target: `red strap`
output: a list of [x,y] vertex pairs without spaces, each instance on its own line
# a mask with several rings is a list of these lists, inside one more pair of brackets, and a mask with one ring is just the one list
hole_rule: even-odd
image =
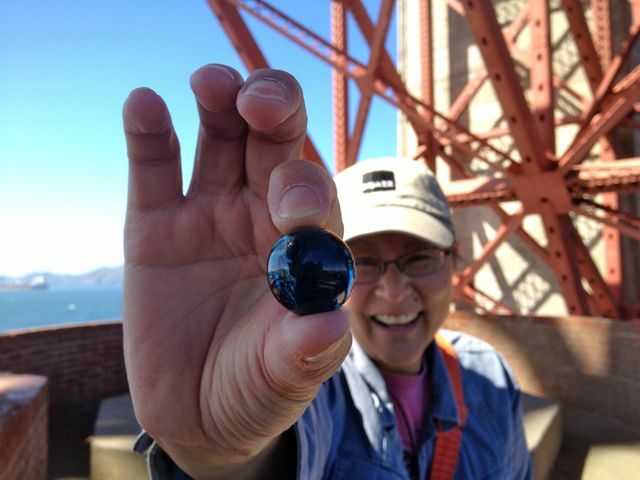
[[439,420],[437,426],[438,430],[431,470],[430,480],[449,480],[453,479],[455,474],[459,453],[462,436],[462,428],[466,422],[467,414],[467,409],[464,403],[464,397],[462,383],[461,372],[454,348],[449,341],[444,338],[439,332],[435,337],[436,342],[442,353],[455,396],[457,409],[460,419],[460,424],[456,427],[447,431],[443,431]]

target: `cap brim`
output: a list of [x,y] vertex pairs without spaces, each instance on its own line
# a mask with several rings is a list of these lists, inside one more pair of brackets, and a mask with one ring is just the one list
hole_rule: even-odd
[[401,206],[384,205],[386,206],[373,206],[354,209],[358,214],[357,218],[343,218],[344,226],[344,240],[348,241],[362,236],[388,232],[398,232],[407,234],[432,244],[440,248],[448,248],[452,246],[455,240],[451,229],[435,217],[418,210]]

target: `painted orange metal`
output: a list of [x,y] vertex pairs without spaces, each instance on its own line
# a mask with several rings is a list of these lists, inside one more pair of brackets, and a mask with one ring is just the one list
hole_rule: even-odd
[[[464,3],[469,27],[475,39],[488,71],[498,100],[507,119],[516,146],[520,154],[524,175],[510,175],[509,181],[513,184],[516,195],[528,212],[535,212],[542,216],[548,243],[547,248],[552,253],[547,260],[556,273],[559,286],[571,314],[590,314],[587,299],[577,267],[576,251],[571,247],[572,239],[578,236],[567,214],[570,208],[570,199],[562,178],[554,171],[546,149],[548,142],[540,141],[540,133],[532,112],[527,103],[511,57],[490,1],[477,1]],[[539,13],[536,18],[540,24],[546,22]],[[541,68],[549,69],[548,63]]]
[[[568,191],[571,198],[571,211],[576,210],[578,204],[593,202],[590,198],[597,194],[610,192],[627,193],[640,191],[640,158],[630,158],[620,159],[615,162],[602,162],[581,164],[574,166],[569,175],[565,180]],[[474,177],[469,180],[461,180],[453,181],[444,188],[452,207],[460,207],[511,201],[518,199],[515,192],[507,177]],[[456,159],[447,159],[452,163]],[[624,214],[628,217],[633,218],[628,214]]]
[[[424,0],[420,2],[419,11],[420,47],[420,61],[422,77],[421,80],[421,100],[425,103],[431,105],[435,105],[434,88],[433,42],[433,29],[431,13],[432,9],[430,0]],[[434,171],[436,170],[436,161],[438,145],[433,135],[428,135],[426,139],[424,135],[418,135],[418,143],[424,146],[421,156],[429,167]],[[433,122],[434,118],[432,112],[424,112],[424,117],[427,122]]]
[[510,216],[508,220],[499,227],[494,237],[488,242],[484,246],[483,250],[480,254],[459,276],[459,280],[457,286],[469,284],[477,272],[483,265],[487,261],[491,258],[501,244],[512,234],[519,228],[524,218],[526,213],[521,207],[518,212]]
[[[518,235],[542,261],[552,268],[570,314],[628,317],[640,315],[638,296],[630,306],[620,293],[621,265],[620,235],[640,241],[640,219],[633,213],[621,211],[617,200],[619,192],[640,192],[640,158],[627,158],[617,145],[615,133],[619,126],[638,129],[640,122],[630,116],[640,111],[640,66],[628,68],[640,34],[640,0],[630,0],[630,30],[619,45],[614,44],[611,28],[612,8],[609,0],[591,0],[593,33],[580,0],[561,0],[561,9],[552,15],[564,14],[592,95],[576,91],[553,67],[553,47],[550,37],[550,9],[548,0],[529,0],[507,25],[500,26],[491,0],[447,0],[452,15],[463,15],[483,58],[484,68],[476,69],[444,115],[434,108],[433,44],[430,0],[420,1],[420,29],[422,80],[420,97],[410,94],[384,46],[395,1],[381,0],[377,20],[372,22],[362,0],[331,0],[331,42],[323,38],[263,0],[207,0],[249,70],[267,64],[239,12],[254,16],[333,68],[335,168],[339,170],[356,161],[373,94],[396,107],[406,116],[420,143],[416,156],[434,167],[436,156],[446,162],[460,179],[449,184],[446,192],[454,209],[469,205],[489,205],[503,224],[476,259],[455,279],[456,298],[474,302],[477,307],[488,312],[513,312],[509,306],[472,285],[474,275],[512,235]],[[459,120],[487,80],[491,81],[507,125],[473,132]],[[574,215],[590,219],[602,224],[607,256],[605,272],[600,272],[574,225]],[[347,51],[346,26],[350,17],[371,49],[366,64],[355,60]],[[529,214],[541,215],[547,243],[541,244],[523,229],[522,220]],[[349,130],[347,81],[353,80],[361,92],[354,126]],[[554,119],[556,99],[562,93],[583,107],[579,112]],[[561,152],[556,152],[556,129],[569,124],[579,127],[572,143]],[[516,152],[497,147],[490,140],[512,136]],[[523,89],[513,58],[529,73],[528,95]],[[531,47],[525,52],[518,47],[518,37],[526,31],[531,35]],[[486,177],[477,177],[469,163],[471,159],[484,163]],[[519,200],[522,208],[514,214],[507,213],[500,203]],[[599,162],[584,162],[595,150],[599,153]],[[308,154],[321,161],[314,148]],[[595,194],[608,194],[595,201]]]
[[591,122],[580,131],[573,142],[559,160],[558,167],[561,173],[566,174],[572,166],[584,160],[594,145],[627,117],[634,110],[634,103],[640,101],[640,65],[628,74],[618,84],[614,85],[607,95],[608,99],[607,103],[602,107],[599,115],[594,117]]
[[[336,68],[332,68],[333,117],[334,141],[334,163],[335,171],[339,172],[347,167],[347,153],[349,138],[348,95],[348,79],[343,70]],[[343,2],[338,0],[331,1],[331,27],[332,45],[341,52],[345,53],[347,46],[347,24],[345,7]],[[342,61],[344,61],[344,56],[338,55],[334,55],[334,63],[340,63],[342,69],[346,68]]]
[[594,34],[595,46],[598,53],[598,57],[603,68],[607,67],[613,55],[612,51],[611,16],[611,9],[610,0],[591,0],[592,15],[594,26]]
[[608,67],[606,72],[599,81],[599,83],[594,91],[594,97],[588,108],[586,108],[581,116],[581,120],[584,125],[588,124],[597,112],[607,94],[610,93],[614,81],[629,58],[633,46],[640,35],[640,24],[636,24],[630,30],[627,37],[622,43],[620,50],[612,60],[607,63]]
[[[360,0],[333,0],[336,1],[342,1],[348,4],[349,8],[349,12],[355,21],[365,40],[370,48],[372,46],[375,27],[368,14],[364,6]],[[408,95],[405,85],[386,49],[381,50],[382,56],[377,74],[380,78],[402,97],[402,95]],[[418,107],[410,101],[406,100],[397,107],[402,111],[408,110],[407,118],[416,132],[428,142],[433,145],[439,144],[434,138],[433,133],[421,126],[421,122],[426,121],[424,117],[432,115],[429,111],[418,112]],[[432,105],[431,103],[423,102],[428,105]],[[417,118],[422,118],[422,120],[417,120]]]
[[388,31],[393,10],[395,4],[395,0],[382,0],[378,21],[373,34],[373,41],[371,45],[369,61],[367,65],[365,74],[356,81],[360,91],[360,98],[352,134],[349,141],[347,153],[347,165],[351,165],[355,164],[360,148],[374,90],[373,85],[376,79],[378,67],[381,61],[382,53],[384,49],[384,44]]
[[587,80],[594,91],[602,76],[602,68],[598,60],[598,55],[592,39],[591,34],[586,21],[582,5],[579,0],[562,0],[562,5],[576,46],[578,50],[581,62],[586,74]]
[[[594,92],[594,99],[589,109],[584,111],[583,126],[589,124],[595,115],[619,70],[623,63],[622,59],[616,67],[611,68],[613,49],[611,26],[611,6],[608,0],[593,0],[592,5],[594,29],[594,43],[599,55],[599,60],[604,72],[598,87]],[[620,231],[604,224],[602,232],[602,236],[604,244],[604,271],[603,276],[608,286],[612,297],[618,300],[622,299],[622,273],[621,240]],[[605,138],[601,138],[598,143],[600,149],[599,160],[603,162],[611,162],[616,160],[617,154],[614,150],[616,145],[615,137],[608,134]],[[618,194],[609,192],[603,195],[603,202],[617,209],[619,208]]]
[[[246,67],[250,71],[268,67],[269,65],[259,46],[236,8],[232,5],[223,1],[208,0],[208,4],[220,22],[222,27],[232,43]],[[303,154],[306,159],[313,161],[320,165],[324,164],[314,144],[308,134],[303,149]]]
[[540,139],[544,142],[545,151],[555,155],[554,94],[552,68],[552,50],[550,40],[550,17],[549,6],[546,1],[531,2],[529,19],[531,34],[531,61],[530,70],[531,110],[538,129]]

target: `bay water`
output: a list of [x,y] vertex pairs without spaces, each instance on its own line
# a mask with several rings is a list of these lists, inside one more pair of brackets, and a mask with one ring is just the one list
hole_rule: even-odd
[[55,286],[42,290],[16,291],[0,291],[0,332],[17,329],[40,327],[51,325],[79,323],[88,321],[111,320],[122,320],[122,286],[109,285],[111,286]]

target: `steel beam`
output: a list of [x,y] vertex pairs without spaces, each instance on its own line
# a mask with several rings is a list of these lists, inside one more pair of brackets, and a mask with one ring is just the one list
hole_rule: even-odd
[[636,25],[640,23],[640,0],[629,0],[630,5],[631,7],[632,19],[632,23]]
[[465,11],[461,0],[447,0],[447,5],[448,3],[449,8],[461,15],[463,16],[465,15]]
[[515,143],[520,153],[525,173],[534,173],[552,168],[544,150],[544,145],[536,139],[537,128],[533,117],[525,99],[512,59],[496,18],[491,1],[486,0],[463,3],[469,25],[490,76],[496,95],[511,129]]
[[[455,298],[459,300],[467,299],[472,304],[486,313],[498,314],[515,315],[515,312],[509,307],[498,299],[494,298],[481,290],[475,287],[468,285],[461,286],[459,289],[455,286],[455,277],[454,279],[454,290]],[[491,303],[492,306],[483,305],[477,301],[478,297],[482,298],[485,303]]]
[[[480,68],[462,89],[456,98],[451,104],[447,117],[452,120],[457,121],[469,105],[488,77],[488,73],[486,68]],[[515,48],[515,43],[519,35],[527,24],[529,19],[529,8],[527,4],[519,13],[517,17],[513,20],[504,33],[505,41],[510,49]]]
[[540,176],[543,171],[551,170],[552,166],[543,143],[537,140],[537,130],[533,116],[526,102],[512,61],[495,15],[492,4],[489,0],[482,0],[464,3],[467,19],[493,83],[496,95],[511,128],[515,143],[521,154],[523,170],[527,177],[513,176],[509,180],[520,184],[515,186],[517,194],[528,211],[534,211],[542,214],[550,253],[549,261],[557,275],[559,285],[571,314],[589,314],[589,307],[586,294],[582,286],[576,264],[575,251],[570,245],[575,229],[566,214],[569,206],[568,195],[559,176],[555,174]]
[[621,122],[633,109],[634,103],[640,100],[640,66],[638,66],[619,83],[620,87],[618,93],[610,95],[607,105],[603,106],[601,113],[594,118],[578,135],[572,144],[565,152],[559,161],[559,170],[564,176],[576,164],[583,161],[595,144]]
[[574,211],[578,214],[599,222],[616,229],[628,236],[640,241],[640,218],[631,215],[614,209],[609,206],[598,204],[597,202],[585,200],[583,204],[593,208],[601,213],[597,214],[580,205],[574,206]]
[[236,51],[249,71],[253,71],[262,68],[268,67],[268,63],[259,46],[237,10],[233,5],[221,0],[207,0],[208,5],[218,19],[223,29],[227,35]]
[[[435,106],[434,87],[433,42],[431,0],[421,0],[419,7],[420,53],[421,77],[421,98],[423,102],[429,105]],[[428,135],[426,139],[420,130],[416,132],[419,142],[425,146],[425,151],[423,157],[425,161],[432,171],[436,171],[437,144],[433,135]],[[423,113],[426,122],[433,123],[434,117],[431,111],[427,111]]]
[[[575,204],[595,195],[610,192],[640,192],[640,158],[632,158],[618,160],[614,162],[598,162],[576,165],[572,170],[566,181],[567,188],[572,200],[572,211]],[[500,177],[476,177],[452,181],[444,187],[444,191],[453,207],[459,207],[507,202],[516,200],[517,196],[513,186],[508,178]]]
[[529,17],[531,36],[531,53],[530,76],[532,112],[539,133],[539,137],[543,142],[545,151],[555,154],[554,98],[552,74],[552,52],[550,40],[550,17],[548,0],[539,0],[531,3]]
[[526,214],[525,210],[521,209],[514,214],[504,223],[498,229],[494,237],[483,246],[483,250],[465,269],[460,275],[460,284],[464,285],[470,283],[477,272],[486,262],[492,258],[497,250],[520,226]]
[[[474,141],[478,138],[484,140],[494,139],[509,136],[511,132],[508,127],[504,127],[500,128],[495,128],[481,132],[475,132],[475,138],[471,138],[464,134],[457,135],[455,138],[457,142],[466,143]],[[580,119],[576,116],[569,116],[571,117],[555,118],[554,121],[554,127],[556,127],[573,124],[580,124]],[[446,140],[441,145],[447,146],[451,144],[451,142]],[[625,122],[629,123],[626,119]]]
[[[611,7],[609,0],[593,0],[591,5],[595,35],[594,36],[595,44],[603,71],[603,77],[594,93],[594,97],[590,109],[586,109],[586,114],[582,124],[587,126],[610,92],[614,79],[623,64],[621,60],[618,65],[611,65],[613,54]],[[604,273],[611,295],[618,301],[622,300],[622,273],[621,240],[619,231],[605,225],[602,229],[602,235],[604,246]],[[615,161],[616,155],[614,151],[615,139],[611,136],[603,136],[599,141],[599,162],[608,162]],[[618,197],[617,193],[607,193],[603,195],[603,200],[616,209],[619,207]],[[594,290],[594,298],[604,301],[602,291]],[[585,275],[590,285],[594,288],[591,280],[593,276]],[[593,260],[588,254],[585,262]],[[599,275],[598,270],[593,267],[591,268]],[[597,284],[595,288],[601,286]]]
[[[378,74],[379,78],[388,84],[389,88],[393,90],[398,97],[403,98],[408,95],[408,91],[388,52],[384,49],[382,53],[382,57],[379,65]],[[344,0],[349,5],[349,9],[368,46],[372,49],[375,27],[361,1],[359,0]],[[423,128],[420,122],[414,120],[420,116],[433,116],[433,112],[426,110],[419,112],[417,110],[417,105],[409,101],[401,102],[399,109],[405,114],[407,119],[412,126],[417,135],[421,136],[431,145],[438,145],[432,132]],[[433,103],[425,102],[426,103],[433,107]],[[405,110],[410,112],[408,115]]]
[[[359,152],[372,98],[373,90],[373,84],[377,75],[377,70],[381,60],[393,10],[395,4],[395,0],[383,0],[379,13],[378,23],[375,29],[373,41],[365,74],[359,78],[357,82],[360,92],[360,99],[353,129],[349,141],[347,152],[347,164],[351,165],[355,164]],[[350,0],[353,2],[359,2],[359,0]]]
[[593,91],[596,90],[602,76],[602,68],[598,60],[598,54],[592,40],[591,33],[588,27],[580,0],[562,0],[561,2],[567,18],[580,58],[581,64],[585,70],[588,81]]
[[[264,59],[237,10],[242,9],[333,67],[336,169],[355,161],[373,94],[404,112],[421,142],[417,153],[432,165],[436,152],[463,180],[452,182],[446,192],[453,207],[484,204],[492,208],[503,222],[496,237],[485,246],[482,254],[462,275],[456,276],[456,297],[483,301],[488,312],[507,311],[507,306],[469,285],[475,273],[510,235],[519,235],[556,273],[558,283],[571,314],[622,315],[634,310],[615,298],[615,279],[606,271],[601,275],[574,227],[569,213],[595,219],[613,233],[640,240],[640,220],[619,211],[614,201],[596,205],[591,197],[602,192],[640,192],[640,159],[632,159],[585,164],[581,163],[599,141],[602,158],[615,159],[611,134],[618,125],[639,123],[628,115],[640,110],[640,66],[618,80],[640,31],[640,0],[631,0],[632,28],[615,56],[611,44],[609,0],[592,0],[595,36],[588,29],[581,0],[560,0],[593,95],[588,100],[552,71],[548,0],[528,1],[504,30],[498,25],[491,0],[448,0],[449,7],[466,17],[486,67],[475,74],[452,103],[446,117],[433,108],[433,74],[429,0],[420,2],[423,83],[419,96],[410,95],[384,46],[392,0],[383,0],[377,21],[373,23],[360,0],[332,0],[332,37],[329,42],[263,0],[207,0],[250,71]],[[500,127],[480,133],[457,122],[487,78],[491,81],[521,160],[514,160],[507,150],[497,148],[487,140],[506,134]],[[347,54],[345,22],[350,13],[370,48],[369,60],[365,65]],[[554,118],[554,89],[565,91],[584,106],[579,117]],[[553,133],[558,126],[583,121],[573,142],[556,161]],[[548,243],[543,247],[522,228],[520,217],[532,213],[541,214]],[[349,146],[347,79],[355,80],[362,94]],[[530,104],[526,101],[512,57],[530,71]],[[482,161],[494,175],[491,179],[475,178],[468,161]],[[499,203],[520,199],[523,208],[515,217],[506,213]],[[528,24],[532,47],[525,51],[516,45],[518,36]],[[616,248],[606,248],[609,256]],[[586,280],[588,291],[581,287]]]
[[[343,52],[339,51],[329,42],[267,3],[262,0],[208,0],[217,3],[224,3],[245,11],[326,63],[343,72],[347,76],[357,82],[366,75],[366,66]],[[445,125],[439,132],[442,137],[449,129],[458,132],[466,130],[437,112],[433,108],[408,93],[402,82],[398,83],[399,76],[396,71],[395,75],[389,75],[391,84],[386,78],[377,78],[373,86],[379,96],[403,111],[412,122],[424,128],[426,122],[417,111],[418,107],[431,112]],[[367,17],[359,0],[344,0],[349,2],[350,10],[358,22],[366,26]],[[368,37],[371,32],[365,29],[362,34]],[[334,61],[337,57],[341,58],[339,64]],[[484,148],[492,148],[480,142]],[[496,155],[508,158],[496,151]],[[472,153],[482,156],[481,152]],[[430,130],[436,130],[433,126]]]
[[611,20],[611,9],[610,0],[591,0],[592,17],[594,26],[595,33],[594,37],[595,41],[595,45],[603,71],[608,67],[613,55],[612,50],[613,46],[611,30],[612,25]]
[[[445,151],[441,150],[440,155],[464,179],[454,181],[445,185],[444,189],[450,204],[454,207],[460,207],[472,205],[476,199],[478,204],[484,204],[493,210],[503,223],[508,221],[511,217],[497,203],[504,201],[516,200],[515,194],[508,186],[504,178],[491,177],[481,178],[472,178],[470,173],[458,166],[458,161],[448,155]],[[515,232],[541,260],[546,262],[548,252],[520,226]],[[501,194],[512,195],[508,198],[504,197],[498,198]]]
[[623,312],[618,308],[619,302],[616,293],[611,287],[611,283],[604,280],[602,275],[599,271],[588,249],[580,239],[576,238],[575,244],[576,250],[576,256],[579,270],[585,280],[589,285],[593,293],[589,297],[592,310],[600,315],[610,318],[620,318]]
[[[363,37],[371,49],[374,38],[375,26],[371,20],[361,0],[343,0],[346,4],[351,14]],[[382,79],[396,90],[407,91],[404,83],[394,64],[393,60],[386,50],[383,50],[382,56],[379,67],[379,74]]]
[[582,125],[587,125],[596,113],[606,96],[611,92],[614,81],[627,61],[634,45],[640,34],[640,25],[634,25],[630,30],[628,35],[621,45],[621,49],[611,61],[597,88],[594,92],[594,97],[581,116]]
[[333,63],[343,68],[332,67],[333,113],[334,164],[336,172],[342,171],[347,165],[347,153],[349,137],[348,86],[348,79],[344,72],[346,66],[344,62],[347,49],[347,23],[345,6],[343,0],[331,0],[331,30],[332,44],[335,49],[343,53],[342,55],[334,54]]
[[[501,173],[511,170],[515,172],[520,171],[520,165],[507,154],[497,149],[484,140],[471,133],[468,129],[457,123],[451,121],[418,99],[408,94],[396,96],[390,95],[382,82],[377,82],[374,86],[378,95],[392,105],[398,108],[422,128],[430,131],[441,145],[446,142],[451,144],[471,158],[476,158],[482,161],[495,171]],[[427,110],[432,110],[436,120],[432,123],[426,122],[422,116],[416,112],[415,108],[404,108],[407,104],[420,106]],[[507,163],[508,167],[503,167],[490,159],[489,155],[493,155],[501,161]],[[468,145],[471,141],[477,143],[479,147],[475,149]],[[458,141],[458,135],[464,135],[466,140],[462,142]]]
[[[236,8],[222,0],[207,0],[208,5],[218,19],[221,25],[241,59],[249,71],[253,71],[261,68],[265,68],[269,66],[266,58]],[[319,153],[309,135],[307,134],[303,148],[303,154],[305,158],[325,167],[325,165]]]

